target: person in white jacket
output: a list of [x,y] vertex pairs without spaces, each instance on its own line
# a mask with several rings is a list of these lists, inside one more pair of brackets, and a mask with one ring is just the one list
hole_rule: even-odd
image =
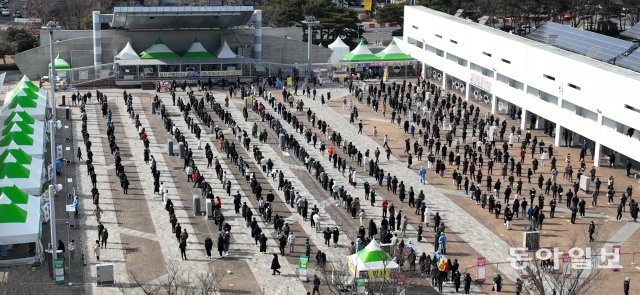
[[289,246],[290,253],[292,253],[294,252],[295,242],[296,238],[293,232],[290,232],[290,233],[287,239],[287,244],[288,242]]

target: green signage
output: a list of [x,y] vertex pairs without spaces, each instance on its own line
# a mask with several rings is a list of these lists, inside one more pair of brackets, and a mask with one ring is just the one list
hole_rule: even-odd
[[54,260],[54,279],[56,283],[57,284],[63,284],[64,282],[64,259],[62,258],[57,258],[55,259]]
[[308,269],[308,257],[306,256],[300,256],[298,267],[300,269]]

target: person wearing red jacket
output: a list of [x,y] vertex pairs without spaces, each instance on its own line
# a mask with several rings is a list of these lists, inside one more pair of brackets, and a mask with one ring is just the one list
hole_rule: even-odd
[[387,202],[386,198],[382,203],[382,207],[383,217],[387,217],[388,200]]

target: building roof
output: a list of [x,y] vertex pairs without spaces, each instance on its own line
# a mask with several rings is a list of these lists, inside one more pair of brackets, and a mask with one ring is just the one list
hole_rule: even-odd
[[615,73],[630,78],[640,81],[640,73],[591,58],[536,41],[522,37],[518,35],[512,34],[487,26],[483,25],[438,11],[421,6],[411,6],[411,8],[427,13],[448,19],[448,20],[472,27],[485,33],[492,34],[496,36],[516,42],[555,54],[595,67]]
[[169,6],[167,7],[114,7],[113,19],[111,26],[118,29],[214,29],[218,28],[223,29],[236,26],[243,25],[249,22],[254,11],[253,6]]

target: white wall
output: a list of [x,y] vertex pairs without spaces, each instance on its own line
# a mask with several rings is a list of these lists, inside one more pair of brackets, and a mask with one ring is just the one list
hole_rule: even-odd
[[[587,119],[561,108],[563,100],[593,112],[598,116],[598,109],[605,116],[637,130],[636,135],[640,132],[640,113],[625,109],[625,104],[640,109],[640,101],[635,97],[640,85],[640,73],[605,63],[518,36],[419,6],[406,6],[404,14],[404,34],[401,47],[406,50],[415,58],[450,75],[468,82],[471,73],[480,74],[470,69],[470,64],[474,63],[500,74],[524,83],[524,90],[518,90],[494,79],[491,83],[492,94],[523,108],[636,160],[640,162],[640,141],[617,132],[610,127],[604,126],[596,120]],[[529,85],[559,98],[557,105],[546,102],[535,96],[525,93]],[[445,51],[444,58],[410,44],[409,37]],[[447,52],[469,61],[466,68],[445,58]],[[550,80],[542,75],[554,76],[555,80]],[[570,87],[569,83],[578,86],[580,90]],[[509,64],[501,60],[509,60]],[[450,41],[455,40],[457,45]]]

